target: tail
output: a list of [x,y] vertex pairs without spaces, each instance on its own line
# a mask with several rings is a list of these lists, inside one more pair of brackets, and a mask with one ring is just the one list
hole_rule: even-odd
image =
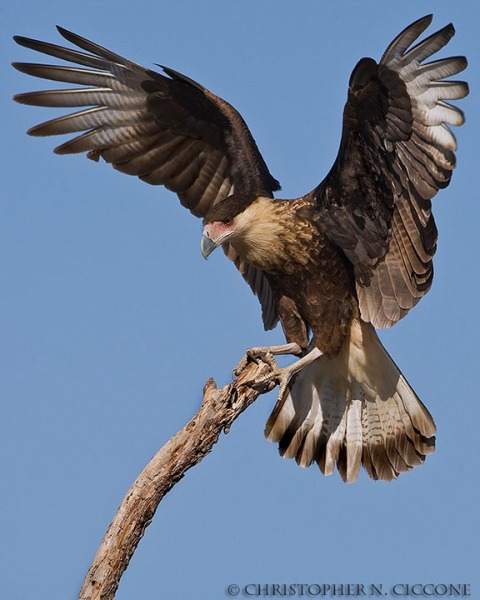
[[424,462],[426,455],[432,453],[435,447],[435,425],[431,416],[382,345],[372,325],[353,319],[349,335],[338,355],[332,359],[322,356],[297,374],[277,404],[266,425],[265,434],[268,440],[279,443],[280,454],[287,458],[295,458],[300,466],[307,467],[315,461],[324,475],[332,474],[336,464],[343,481],[355,482],[362,464],[372,479],[390,480]]

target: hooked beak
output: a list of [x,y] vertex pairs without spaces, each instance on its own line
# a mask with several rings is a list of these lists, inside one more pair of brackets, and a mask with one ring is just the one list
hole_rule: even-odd
[[210,254],[219,246],[230,238],[234,233],[232,228],[221,223],[216,222],[205,225],[201,242],[201,251],[204,258],[207,259]]
[[201,252],[204,258],[207,259],[208,257],[213,251],[217,246],[216,242],[210,238],[205,235],[203,235],[201,241]]

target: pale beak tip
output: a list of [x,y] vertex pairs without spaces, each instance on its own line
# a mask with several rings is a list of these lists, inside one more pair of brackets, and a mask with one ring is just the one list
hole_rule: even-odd
[[201,240],[201,244],[200,246],[202,255],[206,260],[208,257],[215,248],[216,246],[215,242],[210,238],[204,235]]

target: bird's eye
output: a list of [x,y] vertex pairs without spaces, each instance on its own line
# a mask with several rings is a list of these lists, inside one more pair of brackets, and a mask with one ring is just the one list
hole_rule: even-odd
[[225,225],[228,226],[232,225],[233,221],[233,219],[229,218],[225,219],[221,222]]

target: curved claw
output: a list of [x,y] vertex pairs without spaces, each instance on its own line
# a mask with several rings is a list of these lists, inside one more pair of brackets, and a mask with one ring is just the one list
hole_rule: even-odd
[[244,356],[235,368],[233,372],[233,376],[236,377],[240,374],[250,361],[258,362],[259,359],[265,362],[274,369],[279,369],[273,357],[275,355],[293,354],[294,355],[300,354],[302,350],[298,344],[294,343],[288,343],[281,345],[277,345],[266,347],[254,347],[247,349]]
[[322,356],[322,352],[315,346],[309,353],[289,366],[281,369],[277,364],[271,353],[265,353],[265,362],[270,366],[271,371],[264,376],[253,381],[251,383],[255,385],[263,385],[270,382],[274,382],[274,385],[279,385],[278,399],[282,398],[292,377],[321,356]]

